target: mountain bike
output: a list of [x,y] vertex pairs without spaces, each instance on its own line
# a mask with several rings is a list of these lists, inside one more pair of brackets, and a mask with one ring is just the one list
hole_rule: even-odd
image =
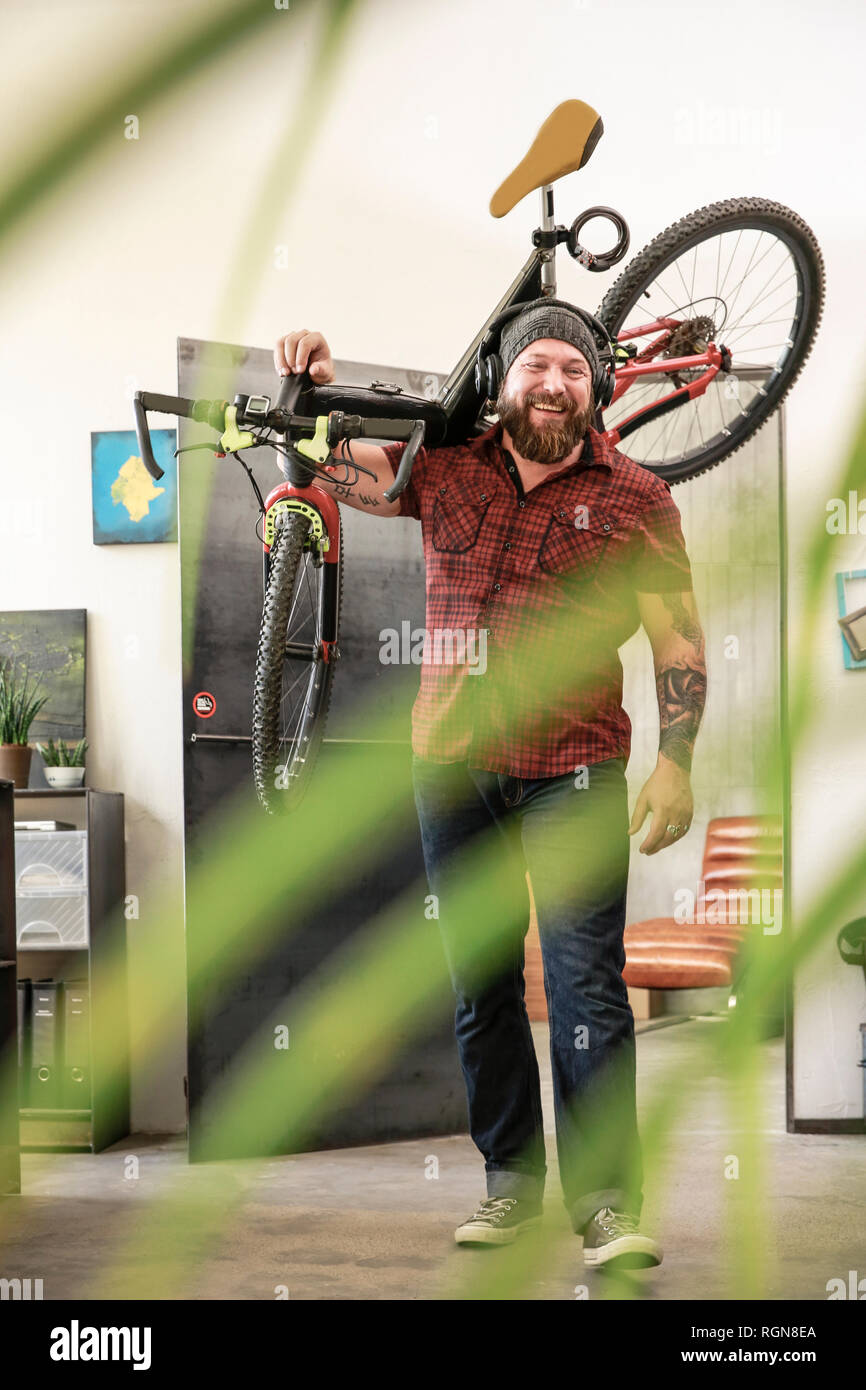
[[[254,683],[252,746],[255,785],[263,808],[272,813],[294,810],[310,780],[321,745],[339,647],[342,556],[339,504],[315,479],[356,483],[364,469],[352,460],[324,466],[339,443],[361,438],[405,443],[394,483],[383,495],[391,501],[406,488],[419,449],[458,444],[491,425],[481,369],[481,352],[502,314],[535,299],[556,296],[555,256],[561,244],[589,273],[607,271],[623,259],[631,242],[627,222],[614,208],[593,206],[566,228],[554,220],[553,182],[585,166],[604,130],[598,113],[581,101],[566,101],[544,122],[527,154],[491,198],[491,215],[501,217],[532,191],[540,191],[541,216],[527,261],[432,401],[406,394],[397,386],[375,382],[370,388],[314,384],[307,373],[283,378],[277,396],[236,395],[232,403],[137,392],[134,405],[141,458],[154,479],[163,476],[151,449],[147,412],[164,412],[207,424],[220,432],[218,445],[190,445],[244,462],[240,452],[266,446],[285,456],[287,477],[263,498],[249,469],[263,524],[263,608]],[[597,339],[607,376],[604,402],[596,401],[596,425],[612,446],[628,439],[628,457],[673,484],[697,477],[744,445],[785,399],[811,351],[824,305],[824,266],[817,239],[801,217],[778,202],[743,196],[708,205],[667,227],[632,260],[604,297],[594,316],[582,310]],[[585,225],[596,218],[612,222],[617,240],[607,253],[592,252],[580,242]]]

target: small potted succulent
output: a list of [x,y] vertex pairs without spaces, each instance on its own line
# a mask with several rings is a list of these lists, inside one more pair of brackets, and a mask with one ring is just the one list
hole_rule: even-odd
[[32,678],[24,660],[10,656],[0,662],[0,778],[11,780],[18,790],[27,788],[33,749],[28,742],[31,723],[49,698],[37,695],[40,677]]
[[44,775],[50,787],[57,789],[64,789],[81,786],[84,778],[84,756],[89,744],[83,738],[73,746],[61,740],[50,738],[47,744],[36,743],[36,747],[42,756],[44,764]]

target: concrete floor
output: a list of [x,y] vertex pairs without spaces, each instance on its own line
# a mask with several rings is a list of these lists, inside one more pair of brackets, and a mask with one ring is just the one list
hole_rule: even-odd
[[[729,1154],[738,1152],[736,1113],[725,1078],[698,1056],[705,1040],[727,1023],[707,1017],[666,1027],[638,1024],[638,1096],[642,1113],[659,1092],[670,1059],[692,1059],[701,1078],[696,1102],[680,1117],[661,1177],[647,1186],[643,1225],[664,1244],[663,1265],[616,1280],[583,1271],[580,1242],[567,1228],[556,1172],[546,1026],[533,1025],[543,1081],[550,1168],[543,1247],[522,1243],[508,1251],[466,1250],[453,1245],[453,1228],[483,1197],[483,1164],[467,1135],[262,1160],[189,1166],[182,1137],[135,1136],[98,1155],[22,1155],[22,1195],[0,1204],[0,1277],[42,1278],[44,1299],[101,1298],[220,1299],[427,1299],[491,1297],[476,1281],[504,1275],[517,1264],[530,1274],[526,1286],[505,1296],[534,1300],[635,1296],[652,1300],[752,1298],[725,1251],[730,1222],[742,1221],[743,1184],[723,1177]],[[866,1136],[793,1136],[784,1129],[784,1058],[781,1038],[762,1043],[761,1109],[766,1200],[763,1210],[765,1275],[762,1298],[826,1300],[828,1279],[866,1276]],[[438,1162],[438,1179],[427,1178],[432,1158]]]

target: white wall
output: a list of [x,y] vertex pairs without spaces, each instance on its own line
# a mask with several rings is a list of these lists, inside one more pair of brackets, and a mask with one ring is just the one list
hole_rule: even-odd
[[[129,890],[141,898],[141,918],[129,928],[132,1009],[137,947],[159,886],[181,891],[181,786],[177,554],[175,545],[94,548],[91,541],[89,431],[130,427],[129,384],[172,390],[177,335],[264,344],[293,326],[322,327],[340,357],[448,368],[504,290],[528,250],[534,202],[493,223],[487,199],[557,101],[578,95],[601,111],[607,131],[589,167],[560,187],[557,214],[566,222],[591,203],[611,203],[627,215],[635,251],[665,225],[708,201],[754,192],[790,204],[813,226],[828,258],[829,300],[819,346],[788,411],[791,539],[797,545],[820,520],[853,425],[863,365],[860,325],[863,226],[861,69],[863,22],[856,0],[778,5],[639,4],[564,0],[533,7],[511,0],[443,0],[434,7],[377,1],[361,6],[341,76],[322,93],[319,137],[290,207],[273,186],[261,253],[246,256],[253,287],[226,308],[220,298],[244,225],[245,207],[299,89],[313,34],[307,6],[274,13],[272,27],[157,109],[140,111],[141,140],[125,141],[120,126],[107,146],[18,229],[0,269],[3,419],[17,426],[2,456],[2,608],[85,606],[89,613],[88,724],[93,782],[127,793]],[[133,57],[155,51],[169,26],[215,12],[213,5],[65,0],[33,7],[6,1],[2,21],[7,55],[0,105],[9,165],[42,136],[60,131],[80,92],[97,92]],[[832,727],[804,755],[795,786],[795,893],[804,902],[863,821],[862,733],[856,759],[842,737],[858,739],[866,677],[841,671],[833,594],[828,591],[814,692]],[[803,1114],[858,1114],[848,1060],[863,989],[859,973],[835,964],[827,948],[828,982],[798,993],[798,1106]],[[150,1056],[133,1058],[134,1124],[142,1130],[182,1127],[183,1026],[181,1020],[158,1073]],[[560,291],[595,309],[611,277],[589,277],[569,263],[562,271]],[[839,569],[866,563],[862,537],[839,542]],[[290,269],[273,269],[274,243],[291,246]],[[184,966],[180,940],[170,970]]]

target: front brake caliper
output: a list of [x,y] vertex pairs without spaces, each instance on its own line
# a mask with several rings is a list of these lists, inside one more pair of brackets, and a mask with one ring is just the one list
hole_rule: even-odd
[[325,532],[322,516],[316,508],[302,499],[294,497],[277,499],[267,510],[264,525],[264,542],[270,548],[273,544],[277,520],[282,513],[297,512],[309,518],[311,525],[306,547],[321,555],[330,548],[330,541]]

